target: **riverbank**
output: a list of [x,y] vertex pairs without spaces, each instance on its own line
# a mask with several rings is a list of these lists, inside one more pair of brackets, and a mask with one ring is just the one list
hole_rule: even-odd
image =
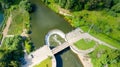
[[[59,5],[52,1],[48,1],[51,3],[46,4],[48,7],[57,13],[64,16],[64,17],[70,24],[71,25],[74,27],[78,27],[82,29],[84,32],[88,32],[89,33],[93,36],[113,46],[119,49],[120,49],[119,42],[120,44],[120,39],[119,41],[120,36],[115,36],[118,35],[119,35],[120,31],[119,30],[119,22],[120,14],[118,13],[116,13],[112,11],[106,11],[105,9],[98,11],[93,10],[93,11],[88,10],[74,11],[70,11],[66,9],[61,8]],[[107,26],[104,26],[105,25]]]
[[[73,52],[76,53],[82,63],[84,67],[93,67],[93,64],[91,62],[91,57],[90,59],[89,55],[86,55],[88,54],[84,52],[87,52],[83,50],[81,51],[76,47],[73,45],[70,46],[70,47]],[[91,51],[90,51],[91,53],[94,49]]]
[[11,14],[8,18],[7,23],[6,21],[6,25],[2,33],[3,37],[2,36],[1,46],[3,42],[3,41],[7,35],[8,33],[8,31],[12,21],[12,16]]

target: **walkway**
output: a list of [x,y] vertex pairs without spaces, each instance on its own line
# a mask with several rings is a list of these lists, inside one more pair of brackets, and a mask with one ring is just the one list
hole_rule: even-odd
[[[74,30],[73,31],[68,33],[68,34],[65,35],[67,36],[64,36],[66,40],[66,42],[56,47],[51,50],[49,47],[49,45],[46,45],[41,48],[40,48],[34,52],[33,52],[29,55],[26,55],[25,58],[27,60],[27,64],[22,67],[32,67],[37,64],[38,64],[47,58],[49,57],[47,56],[51,56],[54,57],[54,53],[55,54],[70,46],[70,47],[78,56],[82,62],[84,67],[89,67],[87,66],[92,67],[93,67],[91,62],[91,58],[90,60],[89,56],[85,55],[91,52],[95,49],[96,46],[94,46],[94,47],[84,51],[82,50],[80,50],[75,47],[74,48],[74,43],[79,40],[82,39],[88,39],[93,40],[99,43],[100,44],[102,44],[109,47],[113,49],[118,49],[114,47],[96,38],[87,33],[85,33],[79,28],[78,28]],[[53,66],[53,67],[57,66],[56,65],[55,57],[53,61],[52,60]],[[48,37],[46,41],[47,42],[49,42],[49,38],[52,34],[51,35],[49,34],[45,36]],[[33,59],[31,56],[31,54],[35,57]],[[53,34],[57,34],[55,32],[55,30]]]
[[73,44],[69,47],[73,50],[72,51],[76,53],[80,59],[84,67],[93,67],[92,62],[91,64],[91,59],[87,54],[91,52],[95,49],[96,46],[94,46],[94,47],[87,50],[82,51],[84,50],[80,50],[74,46],[74,43],[79,40],[82,39],[88,39],[93,40],[100,44],[107,46],[113,49],[118,49],[114,47],[96,38],[87,33],[85,33],[79,28],[78,28],[74,30],[73,31],[68,33],[67,35],[66,33],[66,38],[68,42],[68,43]]
[[[27,64],[26,65],[22,65],[22,67],[33,67],[41,62],[46,59],[50,56],[52,56],[53,58],[52,57],[52,62],[55,62],[51,64],[54,66],[52,67],[56,67],[56,62],[51,51],[49,47],[49,46],[46,45],[44,46],[41,48],[40,48],[28,55],[26,53],[25,58],[25,59],[27,62]],[[33,55],[33,59],[32,56],[31,55]]]
[[6,36],[7,36],[8,30],[10,26],[12,20],[12,16],[11,14],[6,23],[6,27],[4,28],[3,33],[2,31],[3,37],[1,43],[1,45],[3,41]]
[[72,44],[81,39],[88,39],[93,40],[100,44],[107,46],[113,49],[118,49],[114,47],[98,39],[87,33],[83,33],[83,31],[79,28],[76,29],[71,32],[67,34],[66,33],[66,38],[69,43]]
[[55,54],[56,54],[61,51],[70,46],[71,45],[67,42],[64,43],[52,49],[52,53]]

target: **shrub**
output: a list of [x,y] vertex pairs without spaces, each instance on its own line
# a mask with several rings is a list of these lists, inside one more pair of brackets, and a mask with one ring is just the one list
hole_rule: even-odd
[[120,3],[119,3],[115,5],[114,5],[111,10],[115,11],[116,13],[120,13]]

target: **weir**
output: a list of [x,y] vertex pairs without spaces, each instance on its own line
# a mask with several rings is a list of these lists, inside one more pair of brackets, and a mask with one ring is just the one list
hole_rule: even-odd
[[61,51],[70,46],[71,45],[67,42],[65,33],[60,30],[56,29],[52,30],[49,32],[48,33],[45,37],[45,41],[46,45],[48,45],[50,48],[50,41],[49,40],[52,35],[57,34],[58,35],[66,41],[62,44],[61,44],[58,46],[52,49],[52,53],[55,54],[56,54]]

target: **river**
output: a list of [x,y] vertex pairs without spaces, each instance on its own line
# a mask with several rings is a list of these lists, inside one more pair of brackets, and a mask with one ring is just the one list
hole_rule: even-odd
[[[31,14],[31,18],[32,32],[31,37],[34,44],[36,48],[36,49],[43,46],[45,43],[45,36],[50,30],[57,29],[61,30],[65,33],[66,33],[70,32],[73,28],[68,24],[68,22],[63,19],[63,17],[57,14],[47,7],[42,3],[41,4],[40,0],[30,0],[32,3],[36,5],[36,10],[35,12]],[[68,48],[69,49],[66,49],[63,51],[55,55],[55,56],[57,60],[57,67],[82,67],[82,65],[76,54],[74,53]]]
[[59,15],[55,13],[51,10],[49,9],[38,0],[31,0],[33,1],[31,2],[36,4],[36,8],[37,8],[35,12],[31,14],[31,18],[32,28],[32,35],[31,36],[34,43],[37,48],[38,48],[44,45],[45,43],[45,36],[50,30],[55,29],[59,29],[66,33],[72,30],[72,27]]
[[2,12],[0,12],[0,27],[1,25],[1,24],[4,18],[4,16]]

